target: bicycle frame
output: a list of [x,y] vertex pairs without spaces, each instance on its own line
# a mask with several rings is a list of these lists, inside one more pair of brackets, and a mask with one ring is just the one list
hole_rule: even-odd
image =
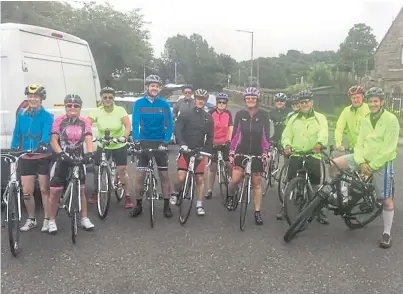
[[254,156],[239,154],[235,155],[238,156],[243,156],[244,158],[242,165],[245,165],[243,164],[246,160],[246,163],[244,171],[244,180],[243,178],[241,197],[240,197],[238,202],[241,203],[244,196],[243,193],[246,184],[248,188],[247,197],[247,202],[249,205],[250,201],[250,195],[252,186],[251,179],[251,170],[252,160],[255,158],[260,158],[260,156]]
[[[8,206],[9,196],[9,191],[11,184],[15,184],[15,185],[17,189],[17,194],[18,214],[18,218],[20,222],[21,220],[21,215],[22,217],[21,208],[20,186],[17,176],[17,172],[18,162],[19,160],[25,153],[17,157],[9,154],[2,154],[1,156],[4,158],[8,159],[10,164],[10,178],[4,193],[3,195],[3,199],[4,203]],[[8,223],[8,213],[4,213],[6,214],[6,219],[5,219]]]
[[[81,188],[80,173],[80,169],[81,163],[76,163],[73,165],[72,174],[69,184],[68,185],[65,192],[63,194],[65,200],[64,201],[63,200],[64,206],[68,199],[69,202],[67,211],[70,215],[72,211],[71,209],[73,198],[73,189],[72,184],[73,186],[73,180],[77,180],[78,182],[78,195],[77,193],[78,201],[78,212],[81,212]],[[83,166],[84,168],[85,170],[85,166]],[[66,193],[71,192],[68,194]]]

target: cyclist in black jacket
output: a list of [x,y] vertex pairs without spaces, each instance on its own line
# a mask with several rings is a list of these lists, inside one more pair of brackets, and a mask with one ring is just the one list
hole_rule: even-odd
[[277,147],[279,147],[281,141],[281,137],[284,127],[284,122],[287,116],[291,111],[291,109],[286,106],[287,98],[286,94],[282,93],[277,93],[274,97],[275,105],[275,109],[270,112],[269,117],[272,121],[274,125],[274,133],[271,139],[273,144],[276,144]]
[[[211,115],[203,109],[208,98],[207,90],[199,89],[194,92],[195,102],[195,107],[191,110],[180,114],[176,123],[176,130],[175,130],[177,142],[181,147],[181,149],[202,149],[203,152],[212,153],[213,134],[213,121]],[[206,158],[203,157],[195,161],[196,188],[197,202],[197,214],[200,216],[205,215],[205,210],[202,202],[204,197],[203,193],[204,189],[204,172],[206,165]],[[171,197],[171,204],[175,206],[179,192],[182,187],[187,171],[190,157],[185,154],[179,156],[177,160],[177,179],[175,185],[175,191]]]
[[263,171],[263,165],[268,163],[269,140],[270,136],[269,132],[270,124],[267,112],[258,108],[259,102],[258,100],[260,92],[255,88],[251,87],[246,89],[244,93],[246,108],[237,112],[234,121],[234,129],[230,146],[229,158],[231,163],[235,165],[232,175],[231,182],[229,186],[229,193],[230,197],[234,195],[234,192],[243,176],[243,164],[244,158],[240,156],[235,157],[235,154],[240,154],[260,156],[262,158],[253,158],[251,169],[252,175],[252,188],[254,197],[255,211],[255,221],[257,225],[263,225],[263,220],[260,212],[262,195],[261,186],[261,174]]

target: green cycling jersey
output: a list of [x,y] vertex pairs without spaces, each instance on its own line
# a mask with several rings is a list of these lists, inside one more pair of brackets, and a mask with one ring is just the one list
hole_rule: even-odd
[[349,148],[354,148],[356,143],[359,132],[360,124],[361,121],[370,111],[367,103],[363,103],[360,107],[352,107],[351,105],[344,108],[339,117],[336,124],[335,133],[335,142],[336,146],[341,146],[343,142],[343,136],[345,130],[347,134],[348,144]]

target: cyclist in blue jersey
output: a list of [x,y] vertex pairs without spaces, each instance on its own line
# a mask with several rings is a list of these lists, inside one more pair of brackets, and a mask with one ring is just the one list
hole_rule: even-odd
[[42,101],[46,99],[46,90],[42,85],[32,84],[25,87],[25,95],[27,95],[27,107],[19,110],[17,116],[11,144],[11,149],[19,149],[25,151],[30,150],[42,154],[28,155],[24,156],[19,162],[18,170],[21,177],[21,182],[24,202],[28,213],[28,217],[25,223],[21,228],[21,231],[27,231],[37,226],[37,222],[35,216],[35,202],[33,194],[34,190],[35,178],[38,174],[38,179],[42,197],[42,201],[44,209],[44,220],[41,232],[47,232],[49,225],[48,213],[49,203],[49,183],[50,155],[49,145],[51,129],[53,118],[51,114],[42,107]]
[[[145,79],[146,89],[145,96],[134,103],[132,115],[132,132],[135,145],[135,149],[140,150],[144,148],[167,150],[173,131],[173,120],[171,110],[169,104],[163,99],[158,96],[162,82],[159,76],[155,75],[150,75]],[[164,207],[163,212],[165,217],[169,218],[173,216],[169,206],[170,186],[168,172],[168,156],[167,152],[157,152],[154,157],[159,171],[164,199]],[[137,169],[135,179],[135,193],[137,197],[136,205],[130,215],[135,218],[142,213],[142,199],[141,188],[143,185],[145,175],[144,168],[148,166],[149,156],[143,153],[138,159]]]

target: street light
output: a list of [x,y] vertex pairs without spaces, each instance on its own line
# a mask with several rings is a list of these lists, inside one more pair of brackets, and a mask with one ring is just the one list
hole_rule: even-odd
[[254,86],[252,85],[253,81],[253,45],[254,35],[253,31],[241,30],[235,30],[238,32],[248,33],[251,34],[251,65],[250,82],[250,86]]

